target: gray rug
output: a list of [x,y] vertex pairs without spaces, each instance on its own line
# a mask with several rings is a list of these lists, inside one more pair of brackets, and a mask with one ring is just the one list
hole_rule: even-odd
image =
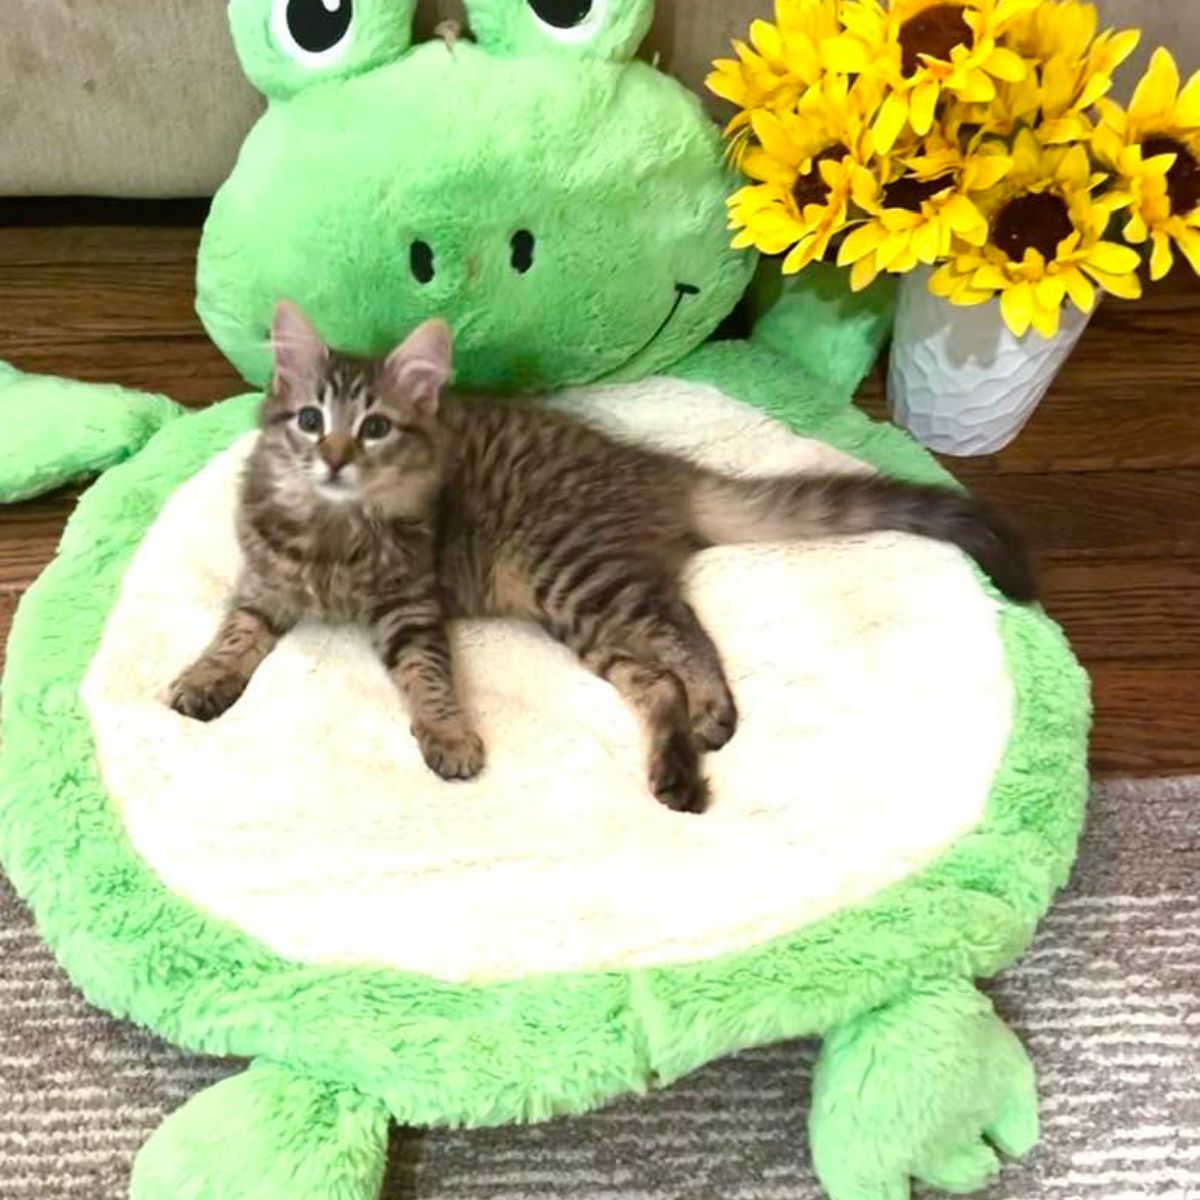
[[[1009,1168],[990,1200],[1033,1200],[1042,1196],[1086,1200],[1200,1200],[1200,780],[1107,785],[1096,796],[1075,883],[1046,922],[1034,951],[992,988],[999,1008],[1023,1036],[1039,1069],[1046,1127],[1042,1145],[1027,1164]],[[524,1130],[397,1136],[387,1200],[524,1200],[535,1197],[610,1200],[814,1200],[821,1194],[807,1167],[804,1127],[812,1046],[790,1045],[748,1054],[712,1067],[664,1094],[624,1104],[592,1117]],[[166,1113],[233,1068],[187,1056],[87,1008],[60,974],[9,889],[0,884],[0,1198],[6,1200],[123,1200],[132,1155]]]

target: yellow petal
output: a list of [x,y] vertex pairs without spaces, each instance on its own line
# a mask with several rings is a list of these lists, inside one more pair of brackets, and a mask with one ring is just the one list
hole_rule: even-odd
[[1192,268],[1196,273],[1200,275],[1200,234],[1194,228],[1186,228],[1177,235],[1177,243],[1187,258]]
[[1143,244],[1149,236],[1149,230],[1145,220],[1139,213],[1135,213],[1126,225],[1123,231],[1123,236],[1127,242],[1137,245]]
[[823,61],[828,70],[845,75],[858,75],[868,70],[873,62],[873,55],[866,45],[856,37],[844,35],[826,40],[821,48]]
[[1086,149],[1081,145],[1075,145],[1063,156],[1055,173],[1055,178],[1059,181],[1077,187],[1087,187],[1090,177],[1090,163]]
[[1180,78],[1175,60],[1168,50],[1161,47],[1154,52],[1148,71],[1136,88],[1129,110],[1130,117],[1135,121],[1146,123],[1171,112],[1175,104],[1179,90]]
[[784,260],[781,268],[783,273],[789,275],[798,273],[811,264],[816,253],[818,240],[815,236],[809,235],[801,240],[791,251]]
[[873,221],[855,229],[847,236],[840,249],[837,262],[839,266],[846,266],[857,262],[875,250],[885,239],[887,235],[879,224]]
[[1164,232],[1155,232],[1153,236],[1153,249],[1151,257],[1150,272],[1152,280],[1157,281],[1163,279],[1170,271],[1173,265],[1173,256],[1170,238]]
[[954,231],[964,235],[974,230],[982,223],[986,230],[986,222],[976,205],[967,197],[959,194],[952,196],[946,201],[941,210],[944,217]]
[[1053,339],[1059,331],[1061,316],[1061,306],[1045,307],[1040,304],[1035,303],[1032,313],[1032,323],[1037,332],[1048,340]]
[[850,273],[850,282],[852,290],[856,292],[862,291],[874,281],[879,274],[879,270],[874,255],[869,254],[854,263]]
[[913,130],[922,137],[928,134],[933,125],[937,103],[940,92],[940,85],[934,80],[925,80],[916,86],[911,97],[910,119]]
[[1176,120],[1181,127],[1188,129],[1200,128],[1200,70],[1192,75],[1179,98],[1176,110]]
[[909,112],[909,103],[906,95],[899,92],[891,92],[883,103],[873,128],[873,139],[877,153],[886,154],[890,152],[908,120]]
[[909,243],[909,235],[905,233],[897,233],[888,237],[876,252],[876,259],[880,270],[888,270],[900,257],[907,250]]
[[988,263],[981,266],[975,271],[971,279],[971,283],[974,288],[984,290],[998,291],[1007,287],[1008,281],[1003,272],[993,264]]
[[988,104],[996,98],[996,89],[992,78],[984,71],[974,68],[968,75],[962,86],[956,89],[960,97],[966,102]]
[[1035,302],[1032,284],[1021,283],[1007,289],[1001,296],[1001,312],[1006,324],[1017,337],[1022,337],[1027,333],[1032,323]]
[[972,162],[967,171],[971,189],[989,190],[1002,180],[1012,168],[1013,160],[1009,157],[1001,155],[979,155]]
[[928,265],[933,265],[939,256],[941,248],[941,239],[937,223],[929,222],[916,231],[912,237],[910,245],[911,251],[917,260]]
[[943,298],[948,298],[955,288],[956,282],[953,265],[948,263],[938,270],[931,276],[929,286],[933,295]]
[[1048,276],[1035,285],[1035,294],[1038,305],[1046,309],[1053,309],[1061,307],[1066,294],[1066,287],[1065,280],[1060,276]]
[[1136,275],[1111,275],[1096,269],[1089,264],[1084,263],[1083,268],[1104,291],[1123,299],[1139,299],[1142,293],[1141,283]]
[[1095,306],[1095,290],[1093,286],[1083,273],[1077,269],[1073,268],[1062,275],[1068,296],[1078,309],[1089,314]]
[[766,58],[782,65],[785,60],[785,56],[783,40],[778,28],[764,20],[759,19],[753,21],[750,28],[750,39],[756,50]]
[[1121,275],[1136,271],[1141,261],[1137,252],[1132,248],[1109,242],[1098,242],[1088,254],[1088,265],[1107,274]]
[[1026,64],[1020,56],[1011,50],[1001,47],[996,47],[983,65],[984,70],[996,77],[1007,82],[1020,82],[1025,79],[1027,72]]
[[755,135],[768,155],[785,164],[797,169],[802,161],[802,153],[788,133],[782,121],[771,112],[764,110],[756,110],[752,115],[752,124]]

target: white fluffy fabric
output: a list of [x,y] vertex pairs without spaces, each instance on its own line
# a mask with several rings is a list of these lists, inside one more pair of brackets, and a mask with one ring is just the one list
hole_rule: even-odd
[[[218,625],[239,562],[233,520],[239,473],[251,443],[244,439],[175,494],[135,557],[84,688],[105,778],[138,851],[169,888],[290,958],[315,963],[385,964],[454,981],[507,979],[533,973],[705,959],[797,930],[919,869],[979,822],[1010,728],[1012,698],[995,610],[957,549],[898,534],[808,545],[716,549],[693,562],[690,595],[722,652],[743,716],[731,746],[707,760],[715,804],[701,817],[670,814],[648,793],[638,727],[619,697],[537,629],[513,623],[466,624],[454,636],[462,689],[489,749],[489,769],[473,784],[446,785],[424,768],[399,697],[359,631],[308,626],[285,638],[230,714],[208,726],[184,720],[162,705],[165,685],[200,652]],[[658,379],[574,393],[563,403],[623,433],[742,474],[863,467],[826,446],[794,437],[784,427],[707,386]]]

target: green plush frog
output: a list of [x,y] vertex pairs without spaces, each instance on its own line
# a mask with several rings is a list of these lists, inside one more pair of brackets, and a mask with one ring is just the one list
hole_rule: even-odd
[[[624,719],[524,633],[467,634],[498,760],[472,794],[408,772],[404,736],[350,632],[301,631],[240,716],[200,732],[165,709],[159,691],[209,634],[236,562],[229,517],[259,398],[255,392],[190,415],[165,398],[29,375],[0,364],[0,502],[101,472],[15,622],[3,695],[0,855],[59,958],[92,1001],[192,1048],[254,1062],[171,1117],[136,1160],[134,1200],[373,1200],[382,1184],[388,1123],[490,1125],[576,1112],[672,1080],[720,1055],[772,1039],[824,1035],[810,1124],[815,1165],[833,1200],[901,1200],[914,1178],[959,1192],[984,1185],[1004,1152],[1027,1152],[1038,1131],[1032,1066],[972,980],[998,972],[1023,950],[1072,862],[1086,788],[1087,685],[1057,629],[1041,612],[1007,606],[955,552],[902,542],[854,547],[781,564],[778,555],[707,566],[696,582],[748,695],[745,761],[727,758],[713,814],[690,826],[636,805],[643,792]],[[732,183],[718,134],[692,95],[634,55],[652,22],[652,0],[466,0],[472,36],[411,46],[412,0],[231,0],[232,32],[247,75],[270,102],[213,206],[200,253],[197,308],[214,341],[254,386],[268,382],[270,314],[283,296],[298,302],[339,349],[379,354],[431,315],[452,322],[461,384],[503,392],[539,392],[621,432],[740,469],[793,469],[812,461],[944,481],[940,467],[898,431],[873,425],[848,403],[888,329],[887,296],[851,298],[834,272],[787,287],[747,342],[709,340],[745,292],[756,262],[729,247],[724,201]],[[554,779],[522,773],[521,729],[562,760]],[[523,710],[503,737],[529,671],[556,697],[548,711]],[[790,661],[810,624],[820,669]],[[332,700],[315,680],[352,679]],[[564,713],[596,734],[567,736]]]

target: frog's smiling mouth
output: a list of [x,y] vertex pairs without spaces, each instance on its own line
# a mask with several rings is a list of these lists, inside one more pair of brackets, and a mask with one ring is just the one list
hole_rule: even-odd
[[620,364],[606,374],[611,375],[623,370],[640,357],[661,337],[676,316],[685,298],[701,294],[701,287],[688,283],[678,282],[675,286],[675,298],[672,307],[659,326],[643,345]]

